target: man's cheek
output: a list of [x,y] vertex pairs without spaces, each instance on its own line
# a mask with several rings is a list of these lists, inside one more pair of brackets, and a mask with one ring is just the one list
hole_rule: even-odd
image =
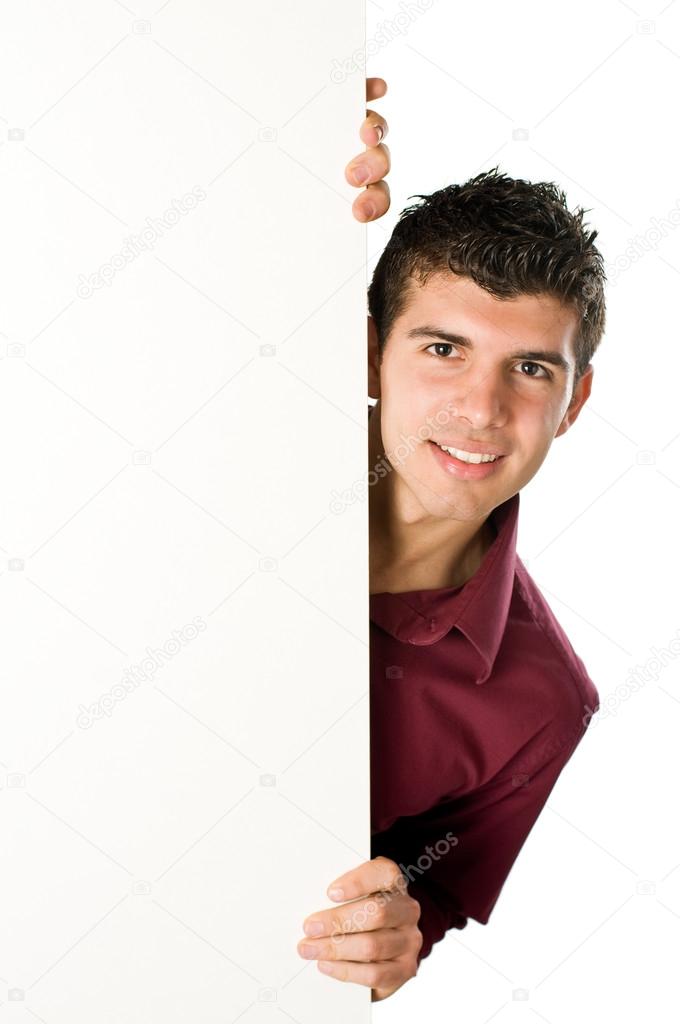
[[508,461],[510,470],[516,474],[521,483],[517,486],[519,490],[534,477],[543,463],[549,451],[551,439],[540,438],[532,446],[523,444],[521,448],[514,449]]

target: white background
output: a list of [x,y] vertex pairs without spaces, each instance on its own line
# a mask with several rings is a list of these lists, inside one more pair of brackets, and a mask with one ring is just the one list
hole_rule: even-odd
[[[369,857],[367,514],[362,502],[340,517],[331,510],[331,496],[365,473],[365,228],[351,217],[354,190],[343,179],[365,107],[364,81],[331,79],[332,59],[364,45],[362,0],[335,5],[163,0],[23,0],[0,11],[0,856],[0,1017],[18,1024],[145,1024],[368,1020],[369,990],[336,983],[296,954],[304,917],[331,904],[324,892],[335,877]],[[147,249],[122,249],[148,231]]]
[[[416,979],[373,1009],[375,1021],[408,1022],[436,1013],[439,1019],[479,1024],[600,1022],[675,1019],[678,1012],[677,951],[680,946],[680,827],[678,801],[680,709],[679,658],[671,651],[660,671],[654,656],[680,635],[678,599],[680,488],[680,420],[677,401],[680,349],[676,306],[680,282],[680,234],[671,223],[657,236],[653,219],[680,218],[680,163],[676,102],[680,86],[680,2],[520,3],[423,3],[419,14],[415,5],[368,0],[368,73],[386,78],[390,91],[374,105],[390,123],[392,209],[386,218],[368,228],[372,268],[407,197],[459,182],[496,164],[512,176],[555,181],[566,190],[571,207],[585,206],[610,274],[607,333],[596,355],[593,392],[575,426],[556,442],[534,481],[522,492],[518,550],[596,682],[604,708],[566,768],[519,857],[487,926],[471,921],[463,932],[450,932],[423,963]],[[388,45],[370,43],[381,25],[407,9],[412,13]],[[634,237],[644,255],[634,261],[618,260]],[[636,668],[649,673],[635,693],[627,684]]]

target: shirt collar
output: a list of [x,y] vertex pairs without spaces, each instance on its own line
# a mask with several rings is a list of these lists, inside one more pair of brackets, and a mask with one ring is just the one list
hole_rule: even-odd
[[383,593],[370,595],[370,619],[398,640],[420,646],[427,646],[435,643],[456,627],[471,644],[478,671],[474,682],[481,684],[489,678],[504,634],[514,583],[519,497],[518,491],[491,513],[497,534],[475,574],[462,586],[407,592],[400,594]]

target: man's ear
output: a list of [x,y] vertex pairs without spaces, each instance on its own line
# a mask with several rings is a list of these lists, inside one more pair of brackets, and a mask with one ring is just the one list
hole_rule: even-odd
[[587,400],[591,392],[594,368],[590,363],[577,383],[572,397],[558,430],[555,435],[555,438],[565,433],[577,418],[581,409]]
[[369,314],[367,319],[368,347],[368,394],[370,398],[376,399],[380,399],[380,361],[378,345],[378,335],[375,321]]

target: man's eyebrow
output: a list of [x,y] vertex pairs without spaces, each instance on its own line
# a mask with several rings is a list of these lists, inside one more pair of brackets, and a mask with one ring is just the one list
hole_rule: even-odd
[[[435,327],[426,325],[419,327],[413,328],[407,332],[407,338],[412,338],[420,336],[431,337],[465,348],[472,349],[474,345],[471,339],[455,333],[451,333]],[[554,350],[524,350],[511,353],[509,358],[546,362],[568,372],[570,368],[570,364],[561,353]]]

